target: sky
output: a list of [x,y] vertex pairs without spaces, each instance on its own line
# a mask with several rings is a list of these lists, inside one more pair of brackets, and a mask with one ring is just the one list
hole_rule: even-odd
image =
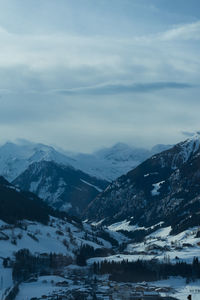
[[150,147],[159,143],[170,144],[178,142],[200,129],[200,20],[200,0],[44,0],[0,0],[0,142],[19,138],[54,145],[71,151],[91,152],[99,148],[121,142],[140,147]]

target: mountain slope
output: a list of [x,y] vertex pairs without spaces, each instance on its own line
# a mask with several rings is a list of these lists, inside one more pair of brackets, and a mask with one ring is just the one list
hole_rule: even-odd
[[[38,299],[93,299],[100,295],[102,299],[111,298],[115,299],[128,298],[134,295],[144,295],[148,298],[169,299],[176,299],[170,295],[176,292],[177,299],[185,299],[188,294],[180,293],[185,287],[185,281],[192,279],[191,287],[187,284],[187,291],[199,286],[199,281],[193,282],[198,278],[197,270],[200,270],[198,259],[200,241],[198,228],[192,228],[177,235],[169,236],[171,227],[157,229],[157,225],[152,228],[154,232],[149,232],[144,241],[136,244],[133,239],[129,239],[117,231],[121,228],[128,228],[133,231],[139,229],[137,226],[129,226],[129,222],[113,225],[108,228],[103,228],[80,221],[76,218],[72,218],[63,213],[59,215],[63,217],[52,217],[53,210],[50,210],[48,221],[42,224],[28,215],[31,210],[30,201],[35,205],[34,196],[38,205],[35,209],[41,209],[41,201],[31,193],[24,193],[0,177],[0,205],[3,200],[10,201],[10,196],[19,205],[19,210],[23,209],[23,215],[15,219],[21,222],[17,224],[11,224],[1,221],[2,216],[0,214],[0,267],[1,281],[0,298],[5,299]],[[170,281],[160,289],[160,282],[141,283],[141,273],[144,279],[150,281],[149,274],[146,270],[138,271],[138,263],[150,266],[151,270],[164,270],[164,276],[179,276],[178,280],[183,282],[177,283],[177,277],[170,277]],[[7,211],[8,217],[12,217],[14,211],[11,206]],[[120,275],[117,280],[108,274]],[[157,281],[162,276],[163,272],[156,275]],[[123,264],[128,265],[123,272]],[[110,261],[113,268],[108,268]],[[186,271],[190,269],[189,278]],[[6,195],[2,196],[2,188]],[[127,279],[127,269],[130,276]],[[174,289],[170,288],[172,281]],[[179,277],[184,275],[184,280]],[[10,207],[13,202],[9,202]],[[124,282],[128,279],[128,283]]]
[[42,161],[31,164],[26,171],[25,171],[13,181],[13,184],[19,186],[21,189],[33,192],[46,201],[48,204],[57,209],[63,210],[75,215],[80,215],[87,205],[96,197],[98,193],[105,189],[109,183],[103,180],[97,179],[79,170],[77,170],[72,167],[67,167],[56,163],[52,161]]
[[65,155],[57,151],[52,147],[41,144],[37,144],[29,142],[25,144],[17,144],[9,142],[0,147],[0,174],[10,181],[14,180],[16,177],[28,168],[28,166],[34,162],[43,161],[41,160],[48,161],[54,161],[61,164],[70,165],[73,160]]
[[172,148],[161,153],[153,156],[125,175],[119,178],[115,181],[89,205],[84,216],[91,219],[100,220],[106,218],[108,223],[113,223],[124,219],[131,218],[133,224],[137,224],[149,226],[162,221],[173,226],[173,231],[179,231],[190,226],[200,225],[200,216],[200,137],[198,133],[192,138],[176,145]]
[[[84,279],[88,278],[89,268],[85,269],[86,259],[92,256],[113,254],[112,243],[119,245],[117,240],[126,241],[128,239],[120,234],[113,235],[96,228],[82,222],[76,218],[70,217],[66,214],[57,212],[47,206],[36,196],[29,192],[23,192],[11,184],[2,177],[0,177],[0,272],[1,276],[0,299],[33,299],[34,290],[43,298],[54,299],[62,292],[64,298],[69,281],[69,287],[72,288],[72,279],[77,279],[77,270],[86,287]],[[34,284],[34,288],[23,295],[20,294],[24,284],[28,286]],[[37,287],[36,282],[41,279],[42,286]],[[59,285],[53,281],[59,278]],[[69,299],[78,299],[75,295]],[[57,295],[52,294],[56,291]],[[49,279],[52,283],[49,285]]]
[[111,181],[131,170],[153,154],[170,147],[169,145],[158,145],[152,148],[152,150],[148,150],[140,148],[131,147],[123,143],[119,143],[109,148],[104,148],[92,154],[72,153],[67,152],[60,149],[57,150],[50,146],[42,144],[33,143],[26,141],[27,142],[14,143],[8,142],[0,147],[0,174],[10,181],[12,181],[29,167],[29,165],[35,162],[46,161],[52,161],[67,166],[72,166],[77,169],[89,174],[94,177],[100,178],[109,181]]
[[97,151],[92,154],[75,154],[70,157],[74,159],[72,164],[75,168],[80,169],[89,174],[96,177],[112,181],[139,165],[142,162],[154,154],[170,148],[170,145],[158,145],[154,146],[151,150],[140,148],[133,147],[123,143],[118,143],[113,146],[109,148],[103,148]]
[[48,207],[35,195],[29,192],[23,192],[19,190],[19,189],[12,185],[2,177],[0,177],[0,219],[6,222],[11,223],[16,223],[17,221],[25,219],[38,221],[43,223],[47,223],[49,216],[50,211]]

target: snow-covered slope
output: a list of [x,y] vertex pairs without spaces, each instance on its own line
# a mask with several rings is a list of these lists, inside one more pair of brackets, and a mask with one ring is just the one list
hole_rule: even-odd
[[[26,279],[31,279],[26,282],[34,282],[32,277],[42,275],[48,271],[48,275],[52,275],[56,271],[61,277],[66,267],[71,264],[76,267],[77,258],[80,250],[86,246],[98,253],[113,253],[112,246],[113,241],[118,244],[118,240],[126,241],[128,239],[117,233],[113,235],[101,229],[94,228],[87,224],[82,222],[76,218],[55,211],[44,205],[42,201],[32,194],[23,192],[8,182],[2,177],[0,177],[0,299],[11,299],[11,295],[19,284]],[[34,265],[33,260],[39,262],[36,271],[30,271]],[[49,285],[44,283],[44,292],[50,293]],[[28,294],[25,298],[31,299],[33,294]],[[51,279],[57,280],[53,276]],[[22,274],[26,277],[21,278]]]
[[[58,255],[58,259],[63,259],[65,263],[58,269],[55,265],[52,269],[50,273],[54,271],[54,268],[61,275],[65,266],[72,264],[76,264],[76,257],[79,249],[85,245],[92,247],[96,250],[99,249],[103,249],[107,248],[109,253],[112,246],[110,242],[98,236],[98,232],[96,230],[96,237],[91,226],[78,222],[74,219],[67,219],[67,217],[61,219],[53,217],[50,217],[49,223],[45,225],[34,221],[23,220],[17,225],[13,225],[0,221],[0,274],[1,278],[0,293],[1,299],[5,299],[5,296],[14,285],[12,274],[12,263],[9,262],[15,262],[15,253],[26,248],[33,255],[39,258],[47,259],[50,255]],[[47,282],[43,282],[43,292],[49,293],[51,291]],[[25,299],[31,299],[32,294],[27,294]],[[8,267],[3,266],[3,261],[4,263],[7,261]],[[29,277],[31,278],[32,274],[30,272]],[[20,269],[23,270],[23,265]]]
[[22,144],[17,144],[9,142],[0,147],[0,174],[10,181],[14,180],[17,176],[27,169],[27,168],[31,163],[40,161],[44,160],[45,161],[54,161],[60,164],[71,165],[72,159],[61,153],[57,151],[52,147],[41,144],[28,143]]
[[[34,299],[40,300],[45,299],[51,300],[59,297],[63,299],[96,299],[107,299],[111,298],[116,299],[130,299],[137,291],[137,296],[146,295],[147,299],[152,295],[159,299],[160,295],[169,296],[174,294],[176,298],[167,297],[162,299],[184,299],[180,297],[186,294],[185,285],[182,278],[173,278],[173,289],[165,286],[168,282],[138,283],[125,283],[123,279],[117,282],[110,279],[108,274],[97,274],[92,263],[104,261],[135,261],[139,259],[143,261],[148,260],[156,261],[156,259],[164,263],[172,262],[173,263],[185,261],[191,263],[194,257],[199,256],[200,238],[200,231],[198,227],[189,228],[177,234],[171,235],[171,226],[163,227],[164,221],[149,227],[132,225],[130,220],[125,220],[112,225],[107,228],[102,226],[103,221],[92,225],[65,214],[59,214],[48,208],[47,210],[49,217],[44,223],[39,223],[34,217],[30,219],[29,205],[35,195],[24,193],[1,177],[0,182],[0,197],[1,213],[6,201],[13,198],[19,207],[23,205],[25,215],[16,217],[15,222],[10,222],[13,211],[7,207],[7,221],[0,220],[0,299],[12,299],[11,295],[16,294],[16,300],[25,298],[29,300]],[[138,242],[131,236],[140,231],[146,231],[145,239]],[[44,208],[40,200],[36,209],[38,213]],[[186,286],[192,288],[198,286],[198,281]],[[89,259],[85,266],[85,258]]]
[[141,148],[131,147],[123,143],[119,143],[109,148],[102,149],[92,154],[72,153],[60,149],[56,150],[51,146],[33,143],[26,141],[27,142],[15,143],[8,142],[0,147],[0,175],[4,176],[7,180],[11,181],[13,180],[28,168],[31,163],[43,161],[52,161],[67,166],[72,166],[77,169],[87,173],[95,177],[111,181],[128,172],[153,154],[170,147],[165,145],[159,145],[154,147],[151,151]]
[[97,151],[92,154],[71,154],[71,158],[75,159],[72,163],[73,167],[80,169],[89,174],[98,178],[102,178],[111,181],[126,173],[137,166],[152,155],[170,148],[173,146],[167,145],[158,145],[154,146],[151,150],[140,148],[132,147],[126,144],[122,143],[118,143],[113,146],[109,148],[104,148]]
[[33,163],[21,174],[13,181],[14,185],[18,186],[23,190],[30,191],[36,193],[39,197],[43,199],[51,206],[55,208],[63,211],[67,211],[73,215],[81,215],[83,211],[90,202],[101,192],[107,187],[109,183],[104,180],[100,180],[72,167],[61,165],[56,163],[52,161],[43,161]]
[[[122,221],[108,226],[108,230],[115,232],[122,232],[133,238],[132,241],[128,241],[126,247],[124,247],[124,251],[127,255],[127,259],[134,261],[138,259],[142,259],[146,260],[157,259],[161,261],[170,260],[170,262],[175,263],[178,261],[184,261],[190,263],[192,263],[194,257],[198,257],[200,252],[200,230],[197,226],[188,228],[177,234],[172,235],[172,226],[162,227],[164,221],[149,227],[143,227],[136,225],[130,225],[130,221],[124,220]],[[142,242],[136,241],[140,233],[143,234],[146,230],[146,235],[140,240]],[[115,260],[124,260],[123,255],[117,254]]]
[[141,226],[150,226],[156,222],[165,221],[166,224],[172,225],[174,232],[180,232],[190,226],[196,226],[200,225],[200,174],[199,170],[200,162],[200,135],[198,134],[192,138],[178,144],[170,149],[153,156],[125,175],[119,178],[115,181],[91,203],[85,213],[85,217],[89,218],[96,221],[104,219],[104,223],[106,222],[110,224],[126,219],[131,220],[132,225],[138,224]]

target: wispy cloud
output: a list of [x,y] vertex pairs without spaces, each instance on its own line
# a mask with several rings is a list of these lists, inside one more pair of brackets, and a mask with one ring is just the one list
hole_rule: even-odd
[[194,136],[195,132],[182,131],[181,133],[185,136],[187,137],[191,137]]
[[133,84],[135,83],[123,85],[125,84],[107,84],[87,87],[74,89],[69,89],[55,90],[50,92],[67,95],[74,95],[72,94],[81,95],[85,95],[89,94],[94,95],[104,95],[109,94],[111,95],[129,93],[144,93],[162,90],[165,89],[184,89],[191,88],[194,86],[193,85],[185,83],[177,82],[155,82],[151,83],[143,83]]
[[197,22],[186,24],[178,25],[175,27],[165,32],[160,35],[161,40],[167,41],[176,40],[186,40],[184,41],[191,40],[200,40],[200,21],[197,21]]
[[[200,61],[200,23],[197,12],[187,18],[186,8],[180,16],[180,6],[169,1],[139,0],[120,0],[100,1],[96,0],[56,1],[37,1],[38,7],[34,0],[12,1],[0,1],[0,124],[0,136],[11,138],[19,135],[27,139],[31,136],[42,141],[57,140],[57,144],[81,149],[85,140],[85,149],[112,142],[134,140],[136,136],[142,135],[145,143],[152,143],[152,136],[164,138],[156,141],[162,142],[168,137],[167,143],[173,143],[170,137],[180,136],[183,128],[189,132],[198,127]],[[193,7],[189,0],[186,7]],[[166,132],[162,137],[162,131]]]

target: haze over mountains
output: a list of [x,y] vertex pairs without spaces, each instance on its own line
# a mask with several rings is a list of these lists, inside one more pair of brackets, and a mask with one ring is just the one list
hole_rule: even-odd
[[57,209],[67,211],[73,215],[81,216],[82,213],[93,199],[108,186],[109,182],[132,169],[154,153],[161,150],[170,147],[163,145],[157,145],[151,151],[141,148],[134,148],[122,143],[119,143],[110,148],[104,148],[92,154],[71,153],[71,154],[62,150],[58,151],[51,146],[24,141],[19,143],[13,143],[9,142],[0,147],[0,174],[15,185],[19,186],[22,190],[34,192],[41,198],[45,200],[48,204]]
[[28,166],[35,162],[46,161],[52,161],[67,166],[71,166],[98,178],[110,181],[129,171],[147,158],[154,154],[170,147],[170,145],[157,145],[150,150],[140,148],[132,147],[123,143],[118,143],[109,148],[104,148],[92,154],[72,153],[62,150],[57,150],[51,146],[25,141],[27,142],[16,143],[8,142],[1,146],[0,147],[0,174],[10,181],[14,180],[20,174],[27,169]]

